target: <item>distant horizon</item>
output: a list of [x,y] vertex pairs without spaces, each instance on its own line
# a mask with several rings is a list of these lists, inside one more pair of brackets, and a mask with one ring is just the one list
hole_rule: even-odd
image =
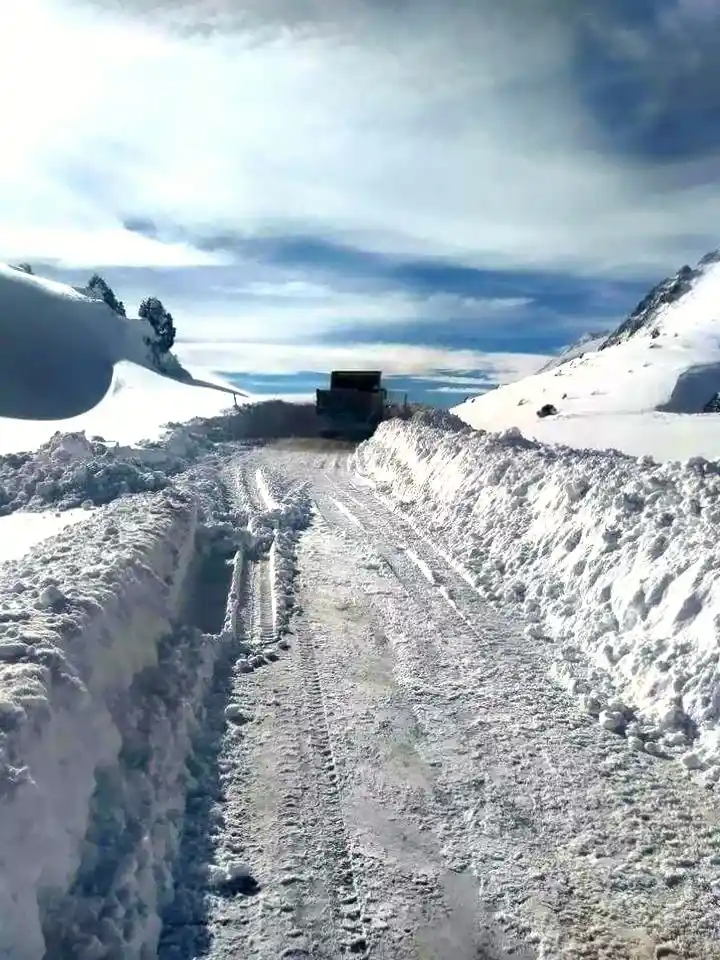
[[[397,397],[406,396],[408,401],[448,409],[457,405],[470,396],[475,396],[494,388],[495,384],[489,385],[479,376],[473,377],[471,371],[463,378],[449,372],[445,377],[440,375],[414,376],[383,375],[383,384],[389,392]],[[217,375],[239,388],[246,390],[253,397],[271,398],[275,397],[290,398],[300,401],[313,401],[316,389],[328,386],[330,371],[299,371],[288,373],[259,374],[240,371],[217,370]],[[457,384],[458,379],[465,379],[467,383]]]

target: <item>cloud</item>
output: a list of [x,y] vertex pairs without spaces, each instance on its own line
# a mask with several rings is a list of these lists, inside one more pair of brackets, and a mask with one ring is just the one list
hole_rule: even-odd
[[469,396],[472,395],[479,395],[487,391],[488,385],[486,384],[484,389],[465,389],[461,387],[443,386],[429,390],[430,393],[443,394],[457,394]]
[[[151,294],[160,297],[175,317],[181,340],[352,343],[407,343],[503,352],[549,353],[595,326],[611,327],[645,292],[644,285],[628,289],[626,284],[598,284],[594,281],[560,282],[557,276],[496,274],[423,261],[409,262],[371,257],[372,267],[365,270],[368,258],[361,252],[345,251],[337,258],[331,253],[319,263],[306,261],[275,263],[247,260],[224,267],[164,268],[113,268],[101,271],[132,315],[143,298]],[[35,264],[39,272],[73,285],[87,282],[89,269],[64,270]],[[586,319],[602,315],[602,324]]]
[[[426,383],[438,382],[447,385],[457,386],[462,392],[462,388],[487,388],[487,378],[474,376],[440,375],[433,374],[423,377]],[[539,357],[528,358],[528,369],[529,373],[537,372],[534,366],[534,362],[541,362]],[[521,375],[529,375],[527,372]]]
[[313,344],[289,344],[228,340],[215,342],[183,342],[178,345],[177,351],[181,361],[190,367],[207,368],[220,372],[280,374],[337,369],[382,369],[386,375],[432,375],[444,371],[473,371],[478,379],[489,385],[509,382],[536,372],[548,358],[546,356],[459,350],[401,344],[371,343],[335,345]]
[[589,66],[580,77],[591,82],[584,89],[590,106],[604,122],[608,139],[645,161],[673,161],[664,175],[674,188],[693,183],[699,166],[706,169],[705,183],[716,183],[720,136],[717,118],[720,107],[720,63],[717,52],[720,41],[720,10],[714,0],[656,0],[628,4],[621,0],[608,0],[605,4],[593,6],[582,26],[584,63]]
[[100,268],[121,263],[126,266],[147,267],[171,267],[175,268],[222,264],[225,258],[218,255],[207,254],[185,243],[165,243],[154,241],[117,227],[109,227],[100,221],[91,227],[82,228],[61,223],[54,226],[44,224],[38,220],[35,224],[27,225],[20,223],[0,222],[0,260],[30,260],[67,267],[90,265]]
[[426,336],[432,341],[432,331],[439,332],[452,321],[453,329],[458,325],[464,327],[466,339],[477,338],[490,331],[500,322],[511,327],[519,310],[522,316],[526,300],[485,299],[443,294],[423,298],[401,290],[385,292],[347,293],[324,289],[321,294],[294,297],[281,287],[255,299],[242,299],[239,294],[234,302],[217,311],[202,303],[183,305],[180,339],[190,341],[199,339],[206,341],[262,338],[269,341],[302,342],[332,339],[344,342],[348,340],[392,340],[392,329],[426,329]]
[[[137,0],[134,16],[118,14],[116,3],[90,5],[69,0],[28,0],[4,6],[0,18],[0,85],[17,93],[4,99],[0,161],[1,257],[57,257],[72,264],[201,263],[224,254],[200,249],[202,236],[226,230],[252,237],[317,235],[383,254],[448,258],[458,263],[497,269],[540,269],[578,273],[647,275],[706,250],[720,213],[720,198],[708,156],[660,166],[615,149],[583,97],[577,65],[580,4],[545,0],[434,2],[277,2],[233,3],[160,4],[151,17]],[[164,240],[130,228],[149,223],[183,227],[184,242],[168,251]],[[659,83],[656,75],[642,74],[645,84]]]

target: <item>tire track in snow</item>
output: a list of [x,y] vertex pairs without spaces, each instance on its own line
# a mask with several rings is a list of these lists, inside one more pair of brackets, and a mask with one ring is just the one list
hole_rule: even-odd
[[[230,864],[240,851],[245,875],[255,878],[260,888],[256,898],[237,894],[227,903],[218,902],[213,925],[213,948],[208,957],[225,960],[238,955],[259,960],[308,957],[366,956],[367,944],[360,916],[356,882],[345,831],[337,785],[338,777],[328,734],[321,682],[309,636],[274,663],[248,672],[243,665],[236,673],[231,697],[242,709],[241,727],[229,731],[223,783],[223,821],[218,859]],[[271,629],[257,584],[263,580],[254,578],[255,587],[246,612],[250,636],[257,642]]]
[[337,508],[350,522],[363,529],[363,524],[342,501],[333,497],[332,502]]
[[[217,835],[216,860],[220,868],[212,871],[228,895],[210,894],[214,902],[210,958],[224,960],[240,956],[262,960],[309,957],[367,956],[367,940],[360,913],[355,873],[343,819],[337,773],[328,729],[322,686],[311,637],[305,635],[293,645],[278,640],[272,545],[268,556],[256,557],[246,571],[243,616],[246,640],[253,653],[235,663],[228,713],[229,722],[222,759],[222,822]],[[239,498],[248,502],[250,515],[279,508],[261,470],[251,461],[234,475]],[[251,896],[234,877],[253,879],[259,886]]]
[[252,583],[251,595],[253,599],[251,606],[253,618],[249,635],[250,642],[256,650],[261,651],[272,645],[277,638],[276,633],[276,600],[274,586],[274,574],[272,557],[258,559],[253,562],[251,571]]
[[449,960],[489,960],[507,956],[499,930],[476,909],[477,883],[458,863],[459,873],[445,854],[448,831],[446,798],[424,756],[424,744],[413,708],[411,687],[398,682],[395,643],[385,632],[386,618],[374,610],[373,595],[404,597],[400,584],[368,556],[360,539],[346,538],[333,520],[337,510],[320,497],[321,520],[309,531],[302,548],[301,609],[295,622],[296,632],[309,638],[323,683],[326,728],[333,748],[348,848],[355,856],[356,887],[362,899],[370,957],[386,960]]
[[336,925],[339,929],[338,941],[342,951],[360,957],[367,957],[368,941],[360,916],[358,884],[341,803],[338,772],[332,745],[321,679],[312,637],[304,633],[298,641],[299,655],[305,701],[305,712],[314,757],[322,823],[321,833],[327,873],[329,878]]
[[[186,815],[186,845],[191,851],[177,886],[176,902],[169,916],[160,952],[160,960],[191,960],[200,955],[219,960],[305,956],[292,911],[276,907],[278,894],[284,883],[293,883],[306,825],[298,823],[294,800],[305,791],[291,790],[281,797],[275,789],[278,782],[276,763],[281,764],[289,784],[298,782],[297,712],[285,697],[277,698],[268,687],[268,671],[288,644],[277,644],[273,555],[259,554],[249,546],[241,563],[235,562],[223,629],[226,652],[215,680],[212,701],[205,716],[198,756],[190,764],[200,777]],[[259,485],[242,470],[230,476],[232,492],[245,522],[267,510]],[[245,734],[257,723],[262,728],[257,738]],[[283,871],[273,885],[273,867],[279,864]],[[274,853],[270,863],[264,858],[268,850]]]
[[[449,813],[464,824],[452,844],[461,856],[463,845],[481,882],[481,902],[503,917],[509,932],[541,942],[544,957],[610,957],[626,960],[647,956],[714,958],[718,949],[715,893],[720,834],[717,817],[703,792],[657,761],[631,752],[623,740],[598,728],[547,676],[548,660],[541,643],[523,636],[521,629],[484,603],[452,562],[393,511],[354,498],[336,478],[321,478],[316,496],[352,540],[361,534],[329,503],[345,497],[362,523],[369,548],[386,564],[409,597],[404,621],[414,623],[412,642],[402,644],[406,684],[413,690],[418,713],[447,793]],[[407,552],[407,544],[446,588],[455,613],[441,612],[427,575]],[[379,593],[372,600],[391,619],[392,603]]]
[[[340,486],[336,478],[325,473],[325,480],[333,485],[332,501],[341,509],[342,497],[350,502],[360,519],[358,523],[366,532],[374,531],[373,546],[395,575],[416,598],[427,593],[418,587],[417,578],[403,571],[403,554],[416,568],[472,633],[486,640],[486,631],[478,631],[477,624],[487,617],[488,608],[471,584],[465,574],[441,548],[420,534],[406,518],[393,517],[394,523],[400,526],[395,531],[396,539],[402,547],[394,548],[386,533],[387,528],[378,523],[378,507],[382,513],[389,505],[381,501],[371,507]],[[376,487],[368,481],[364,481],[364,487],[373,493]],[[353,481],[362,481],[362,477],[353,474]],[[412,541],[413,547],[407,546],[408,540]]]
[[[217,860],[228,862],[239,859],[243,870],[258,883],[257,896],[249,896],[232,888],[226,902],[216,901],[211,960],[234,960],[239,956],[261,960],[309,956],[316,926],[314,918],[305,919],[303,906],[313,885],[313,870],[309,867],[307,837],[315,834],[302,765],[304,753],[296,706],[292,694],[293,667],[290,656],[282,657],[281,661],[264,665],[251,658],[236,663],[231,697],[239,711],[227,732],[223,776],[223,823],[218,835]],[[266,592],[270,583],[266,564],[255,564],[249,572],[244,618],[249,642],[257,650],[272,632],[271,606]]]
[[[396,578],[415,599],[420,600],[427,596],[427,585],[431,586],[448,606],[473,630],[472,623],[455,600],[455,590],[450,588],[436,569],[437,564],[422,557],[416,547],[407,546],[407,537],[398,538],[400,542],[396,545],[378,530],[377,517],[368,510],[367,506],[348,492],[337,487],[336,481],[326,473],[325,480],[332,484],[333,494],[326,494],[330,503],[343,517],[372,538],[373,549]],[[326,516],[327,510],[316,500],[317,507],[320,513]],[[418,581],[415,572],[420,572],[423,581]],[[372,537],[372,529],[376,529],[376,536]],[[347,506],[347,502],[352,504],[352,510]]]

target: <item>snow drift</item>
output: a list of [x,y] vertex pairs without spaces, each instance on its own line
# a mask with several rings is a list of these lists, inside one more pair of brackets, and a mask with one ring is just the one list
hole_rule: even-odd
[[140,327],[115,314],[106,304],[85,296],[69,286],[34,276],[0,264],[0,336],[3,346],[0,356],[0,414],[8,418],[56,420],[76,416],[94,407],[107,392],[112,381],[114,363],[126,359],[147,365],[147,349],[142,339]]
[[709,784],[720,779],[720,676],[717,638],[720,625],[720,465],[701,460],[660,464],[619,455],[545,446],[525,439],[516,431],[486,436],[470,430],[438,430],[424,422],[384,423],[373,438],[358,449],[355,463],[434,543],[444,543],[484,598],[520,605],[530,621],[529,638],[547,645],[555,676],[583,698],[586,707],[640,750],[682,756],[687,768],[703,770]]

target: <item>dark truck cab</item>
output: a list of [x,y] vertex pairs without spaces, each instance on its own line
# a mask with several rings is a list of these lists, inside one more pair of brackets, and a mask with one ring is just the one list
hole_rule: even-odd
[[384,417],[387,399],[387,392],[382,385],[382,374],[377,371],[332,371],[329,389],[318,389],[316,395],[316,410],[319,420],[319,431],[321,436],[331,438],[340,438],[350,440],[363,440],[371,436]]

